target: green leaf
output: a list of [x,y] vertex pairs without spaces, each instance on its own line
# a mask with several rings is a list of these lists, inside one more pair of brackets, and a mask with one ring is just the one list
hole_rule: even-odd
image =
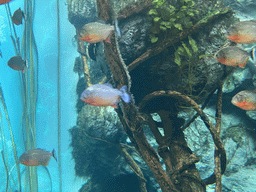
[[155,8],[160,8],[162,5],[166,3],[166,1],[164,0],[155,0],[151,3],[157,7]]
[[152,37],[151,39],[151,43],[156,43],[158,41],[158,37]]
[[158,15],[158,13],[156,9],[151,9],[149,12],[150,15]]
[[194,10],[194,14],[199,14],[199,11],[198,10]]
[[186,7],[188,6],[183,6],[179,9],[182,11],[189,9]]
[[158,17],[155,17],[154,20],[156,22],[157,22],[162,18]]
[[192,21],[191,21],[187,23],[186,26],[187,28],[188,26],[188,28],[193,26],[193,25]]
[[187,1],[187,6],[191,7],[195,5],[195,2],[193,1],[189,1],[188,3]]
[[164,26],[160,26],[160,30],[166,31],[168,29]]
[[197,53],[198,52],[198,48],[194,39],[190,36],[188,36],[189,42],[190,45],[194,53]]
[[170,21],[171,22],[173,23],[176,19],[177,18],[171,18]]
[[193,17],[194,15],[194,13],[193,12],[189,12],[187,13],[188,15]]
[[205,55],[201,55],[200,54],[199,59],[206,57],[212,57],[212,55],[211,54],[207,54]]
[[181,59],[178,53],[177,52],[173,53],[175,54],[175,58],[174,61],[179,67],[181,64]]
[[173,27],[170,25],[166,25],[166,28],[171,29]]
[[184,56],[184,51],[185,51],[183,47],[181,46],[180,45],[176,51],[178,54]]
[[184,30],[183,29],[181,24],[174,24],[175,27],[180,30]]
[[185,13],[180,11],[176,14],[177,19],[178,18],[184,18],[185,17]]
[[170,9],[176,10],[175,9],[177,8],[173,7],[175,6],[169,5]]
[[182,46],[183,46],[185,50],[188,55],[188,57],[192,57],[192,54],[189,49],[184,42],[182,42]]
[[167,27],[167,26],[171,26],[171,22],[166,21],[162,21],[160,24]]

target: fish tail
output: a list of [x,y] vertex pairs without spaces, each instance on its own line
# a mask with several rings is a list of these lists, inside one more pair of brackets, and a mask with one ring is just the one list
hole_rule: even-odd
[[127,87],[125,84],[120,90],[122,93],[121,97],[122,99],[125,103],[129,103],[131,99],[130,95],[125,91],[127,91]]
[[52,154],[53,158],[57,161],[57,159],[56,154],[54,149],[53,148]]
[[121,32],[119,27],[118,26],[118,21],[116,17],[115,19],[115,23],[114,24],[115,28],[115,32],[120,38],[121,36]]
[[255,48],[253,48],[250,53],[250,55],[253,61],[255,61],[255,56],[256,52]]
[[120,87],[120,91],[123,93],[127,92],[127,86],[125,84],[121,89]]
[[28,67],[28,60],[25,60],[25,65],[28,70],[29,65]]

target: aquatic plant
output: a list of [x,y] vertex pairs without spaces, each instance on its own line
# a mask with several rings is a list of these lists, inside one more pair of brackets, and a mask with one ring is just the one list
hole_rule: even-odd
[[179,67],[179,72],[178,73],[180,77],[180,79],[183,79],[179,85],[178,83],[177,89],[178,91],[187,95],[195,99],[199,98],[199,96],[201,96],[206,92],[205,88],[208,81],[207,77],[202,75],[198,75],[198,70],[203,63],[202,58],[208,56],[212,56],[210,55],[200,55],[200,52],[195,40],[190,36],[188,36],[187,42],[181,41],[181,44],[177,47],[173,47],[175,48],[174,57],[174,61]]
[[[0,100],[3,106],[4,110],[8,125],[11,138],[12,143],[13,153],[14,157],[17,170],[19,184],[19,188],[21,192],[21,181],[19,164],[17,154],[16,145],[15,143],[12,129],[9,116],[5,100],[1,85],[0,86]],[[5,146],[4,149],[7,150],[5,143],[3,146]],[[6,165],[6,170],[8,170],[8,165]],[[4,160],[4,157],[3,158]],[[8,181],[7,182],[8,184]]]
[[174,35],[183,30],[183,28],[188,28],[193,26],[193,18],[195,14],[198,14],[198,11],[194,9],[194,4],[195,4],[193,0],[181,0],[178,5],[178,7],[173,7],[175,6],[170,5],[164,0],[154,0],[152,3],[154,7],[154,8],[149,11],[149,15],[151,15],[153,19],[153,24],[151,28],[151,30],[152,34],[150,34],[150,38],[152,43],[156,43],[160,37],[160,36],[164,36],[163,38],[168,35]]
[[[35,1],[26,0],[24,3],[24,11],[26,15],[26,23],[24,26],[24,32],[21,44],[20,43],[20,38],[17,36],[14,24],[11,21],[11,16],[12,16],[9,4],[6,7],[7,16],[9,23],[11,38],[16,55],[21,56],[28,61],[29,65],[29,71],[25,68],[25,72],[20,74],[20,79],[22,87],[23,110],[22,113],[22,123],[23,131],[24,145],[26,150],[36,148],[36,139],[35,135],[36,129],[35,123],[36,113],[37,93],[38,87],[38,53],[33,31],[33,22],[35,7]],[[29,187],[29,191],[38,191],[37,180],[37,169],[34,167],[26,167],[27,174],[25,179],[26,181],[25,190],[28,191],[27,187]],[[19,163],[17,158],[16,149],[14,150],[15,159],[18,172],[19,187],[21,192],[21,184],[19,167]],[[13,148],[15,148],[14,141],[12,137]],[[10,122],[9,124],[10,132],[11,132]],[[7,111],[7,107],[5,107],[5,111]],[[7,118],[9,122],[9,117],[7,117]]]

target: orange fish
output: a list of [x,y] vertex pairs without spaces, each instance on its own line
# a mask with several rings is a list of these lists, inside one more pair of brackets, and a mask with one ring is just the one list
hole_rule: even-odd
[[84,25],[80,33],[80,38],[78,38],[82,41],[85,41],[89,43],[97,43],[103,41],[110,43],[110,35],[112,31],[115,31],[120,37],[120,30],[117,25],[117,21],[116,20],[115,25],[104,24],[99,22],[94,22]]
[[255,57],[255,51],[254,47],[250,52],[245,51],[238,47],[233,46],[231,47],[227,47],[219,50],[215,55],[215,59],[221,63],[225,65],[232,66],[237,66],[237,65],[242,68],[245,66],[250,56],[254,61]]
[[19,56],[15,56],[11,57],[8,61],[8,63],[7,63],[9,67],[17,71],[23,71],[24,73],[25,67],[28,67],[25,60],[24,60]]
[[52,152],[46,151],[43,149],[38,148],[36,149],[29,150],[25,152],[20,156],[19,161],[22,164],[28,166],[38,166],[43,165],[47,166],[51,158],[52,155],[57,162],[56,154],[55,156],[55,152],[54,148]]
[[22,23],[22,18],[25,18],[25,14],[24,13],[21,9],[22,8],[20,8],[16,10],[11,18],[13,23],[17,25],[23,24]]
[[8,3],[13,0],[0,0],[0,5]]
[[245,90],[238,93],[232,98],[231,103],[236,106],[244,110],[255,111],[256,111],[256,90]]
[[256,20],[250,20],[248,21],[243,21],[236,23],[229,28],[226,35],[227,39],[240,44],[248,44],[255,43],[256,41]]

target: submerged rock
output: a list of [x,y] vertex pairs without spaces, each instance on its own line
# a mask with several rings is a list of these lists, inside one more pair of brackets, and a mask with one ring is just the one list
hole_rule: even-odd
[[68,12],[68,18],[71,24],[72,24],[77,28],[79,28],[86,24],[97,20],[96,4],[95,1],[85,0],[67,0]]

